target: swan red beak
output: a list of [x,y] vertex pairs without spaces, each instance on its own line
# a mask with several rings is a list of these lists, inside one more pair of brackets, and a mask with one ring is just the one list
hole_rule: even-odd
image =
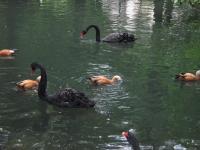
[[128,132],[122,132],[122,136],[126,137],[127,139],[128,137]]
[[83,39],[84,37],[84,33],[82,32],[80,32],[80,38]]

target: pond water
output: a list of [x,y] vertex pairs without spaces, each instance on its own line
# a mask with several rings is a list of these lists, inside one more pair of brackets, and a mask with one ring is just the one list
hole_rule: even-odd
[[[131,128],[136,130],[141,149],[172,149],[178,147],[182,149],[187,148],[196,150],[200,148],[200,83],[182,83],[174,81],[174,74],[187,71],[194,72],[200,68],[199,62],[200,58],[200,30],[199,13],[188,7],[178,7],[169,0],[80,0],[23,0],[17,1],[5,0],[0,2],[0,49],[9,48],[19,49],[14,57],[0,58],[0,149],[39,150],[75,150],[89,150],[132,149],[125,138],[121,136],[121,132]],[[47,104],[39,99],[36,92],[32,91],[23,92],[16,89],[15,84],[21,80],[31,78],[35,79],[39,72],[32,76],[30,66],[33,61],[44,65],[48,74],[48,92],[53,93],[59,89],[70,87],[84,91],[96,104],[95,109],[63,109]],[[78,34],[90,24],[99,25],[102,38],[111,32],[126,31],[133,33],[138,39],[133,43],[110,44],[106,43],[96,43],[94,30],[90,31],[82,41]],[[119,75],[123,78],[123,82],[116,85],[94,87],[86,81],[88,76],[101,74],[110,77],[114,75]]]

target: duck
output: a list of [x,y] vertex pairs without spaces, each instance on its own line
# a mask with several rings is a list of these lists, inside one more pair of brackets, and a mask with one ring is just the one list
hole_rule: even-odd
[[19,82],[17,83],[16,84],[17,88],[24,90],[33,90],[37,89],[38,86],[41,79],[41,76],[38,76],[36,79],[36,80],[27,79]]
[[197,69],[196,74],[190,73],[189,72],[185,73],[180,73],[175,76],[175,79],[183,81],[195,81],[200,80],[200,70],[198,70]]
[[111,85],[116,83],[123,80],[122,79],[119,75],[117,75],[113,76],[112,79],[108,79],[106,76],[100,75],[98,76],[93,76],[88,78],[92,84],[97,85]]
[[74,108],[88,108],[93,107],[95,106],[95,102],[89,99],[84,93],[72,88],[66,88],[55,93],[56,94],[49,95],[46,90],[47,86],[47,76],[46,69],[40,64],[36,62],[32,62],[30,67],[31,67],[32,72],[34,73],[37,68],[38,70],[39,68],[40,72],[41,79],[38,86],[38,97],[42,100],[47,102],[52,105],[59,106],[57,107]]
[[103,41],[101,42],[114,43],[119,43],[126,42],[124,43],[130,42],[134,42],[136,39],[134,35],[130,33],[125,32],[121,33],[111,33],[109,34],[101,40],[100,35],[100,30],[98,26],[96,25],[89,25],[86,29],[80,32],[80,38],[83,39],[84,35],[86,35],[88,31],[92,28],[94,28],[96,32],[96,42],[100,42]]
[[1,50],[0,51],[0,56],[5,57],[13,55],[16,51],[18,49],[3,49]]
[[140,150],[139,142],[135,135],[134,130],[132,129],[127,130],[129,131],[124,131],[122,132],[122,136],[124,136],[127,140],[130,145],[131,145],[133,150]]

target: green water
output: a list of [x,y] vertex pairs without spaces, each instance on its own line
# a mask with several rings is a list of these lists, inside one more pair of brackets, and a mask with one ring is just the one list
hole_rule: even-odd
[[[189,71],[194,72],[200,68],[199,62],[200,58],[200,29],[199,12],[187,7],[178,7],[167,0],[142,0],[68,0],[21,0],[17,1],[3,0],[0,3],[0,49],[9,48],[15,48],[19,50],[14,57],[0,58],[0,149],[35,150],[90,150],[99,149],[103,150],[118,149],[131,149],[125,138],[121,137],[121,132],[131,128],[135,129],[142,149],[160,149],[164,147],[168,150],[180,144],[182,148],[187,148],[196,150],[200,149],[200,83],[182,83],[174,81],[174,75],[179,72]],[[16,82],[29,78],[36,78],[39,72],[31,76],[30,63],[37,61],[44,65],[48,74],[48,92],[50,93],[66,87],[71,87],[85,92],[92,100],[96,101],[95,109],[63,109],[52,106],[38,99],[36,92],[31,91],[27,92],[18,91],[15,86]],[[97,24],[100,28],[102,37],[112,32],[121,31],[128,31],[135,34],[138,39],[134,44],[118,44],[96,43],[93,29],[88,33],[84,40],[80,40],[79,32],[91,24]],[[88,76],[101,74],[106,75],[110,77],[117,74],[123,78],[123,83],[114,86],[96,87],[91,86],[86,79]]]

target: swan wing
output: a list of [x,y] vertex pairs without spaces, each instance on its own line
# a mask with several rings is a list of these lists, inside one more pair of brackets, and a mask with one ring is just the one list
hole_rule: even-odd
[[77,90],[71,88],[67,88],[63,90],[58,92],[56,95],[52,96],[52,100],[48,101],[57,105],[57,106],[64,107],[74,107],[72,108],[79,107],[92,107],[96,104],[94,102],[89,100],[84,93],[81,92]]
[[119,33],[110,33],[110,34],[103,38],[102,41],[105,42],[112,42],[110,43],[115,42],[120,42],[121,38],[121,34]]
[[130,34],[126,32],[122,32],[124,33],[112,33],[103,38],[103,40],[101,41],[106,42],[112,42],[110,43],[115,42],[131,42],[135,40],[135,38],[133,34]]

